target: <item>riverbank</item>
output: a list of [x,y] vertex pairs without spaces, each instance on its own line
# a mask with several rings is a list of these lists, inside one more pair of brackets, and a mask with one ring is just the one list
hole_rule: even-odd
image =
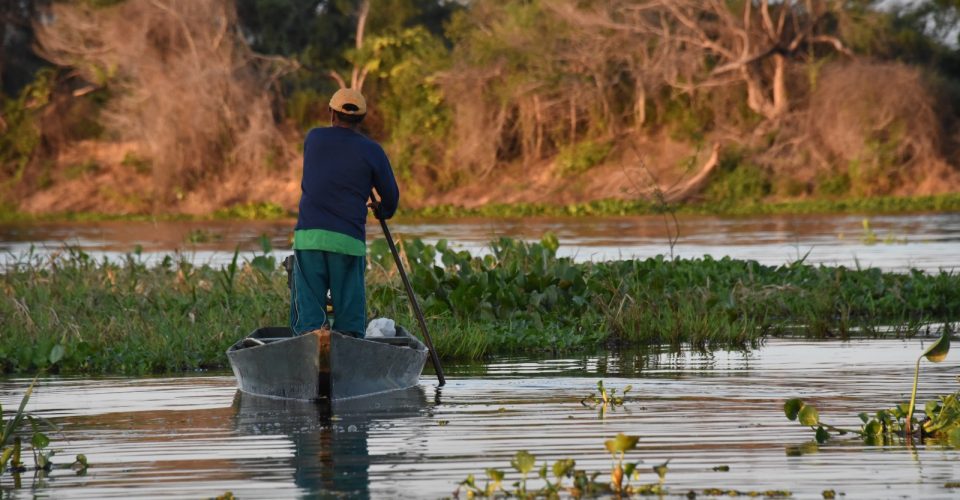
[[[415,240],[405,243],[404,252],[439,354],[446,359],[476,359],[495,354],[581,351],[605,347],[688,344],[701,349],[750,346],[771,335],[795,334],[813,338],[844,338],[860,335],[914,335],[929,323],[955,321],[960,315],[960,277],[952,273],[885,273],[879,270],[805,265],[802,261],[776,267],[734,259],[651,259],[577,263],[556,256],[558,241],[549,235],[535,245],[502,238],[491,245],[491,254],[481,258],[448,247],[443,241],[434,246]],[[132,253],[120,262],[96,260],[80,250],[68,248],[59,254],[24,258],[0,276],[4,297],[0,304],[0,327],[8,339],[0,348],[0,372],[31,373],[44,369],[61,373],[142,374],[226,368],[225,348],[258,326],[286,324],[289,309],[285,274],[270,251],[220,267],[194,264],[174,254],[149,265]],[[369,245],[368,304],[371,317],[390,316],[407,325],[415,325],[385,242],[379,239]]]
[[[467,207],[452,205],[437,205],[413,209],[401,207],[397,216],[415,218],[493,217],[561,217],[642,215],[670,213],[685,215],[730,215],[734,216],[800,214],[847,214],[852,213],[877,214],[935,213],[960,211],[960,192],[942,195],[903,197],[880,197],[837,199],[817,199],[762,203],[724,204],[708,203],[691,203],[671,205],[657,204],[642,200],[636,201],[613,199],[563,205],[518,203],[510,204],[492,204],[475,207]],[[271,220],[297,217],[295,212],[273,203],[252,203],[227,207],[204,215],[171,213],[167,214],[78,212],[34,213],[21,212],[7,207],[0,207],[0,223],[47,222],[150,221]]]

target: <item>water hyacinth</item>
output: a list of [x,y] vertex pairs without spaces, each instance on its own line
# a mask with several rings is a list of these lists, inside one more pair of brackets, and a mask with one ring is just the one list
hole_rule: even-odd
[[[445,240],[432,245],[415,240],[401,242],[401,250],[441,357],[473,360],[490,354],[565,352],[631,345],[691,345],[698,349],[751,347],[768,335],[787,333],[816,338],[845,338],[855,335],[912,335],[929,323],[949,321],[960,316],[960,276],[950,273],[884,273],[879,270],[805,265],[802,260],[777,267],[726,258],[671,259],[659,256],[646,259],[580,263],[557,255],[558,239],[549,234],[536,244],[502,238],[491,243],[489,255],[477,256],[451,247]],[[56,373],[140,374],[226,368],[225,348],[259,326],[287,324],[289,302],[286,275],[279,265],[282,255],[265,244],[261,254],[217,268],[193,263],[181,255],[170,255],[150,265],[134,252],[117,261],[98,260],[71,246],[50,257],[23,256],[0,274],[0,327],[5,337],[0,346],[0,370],[6,373],[29,373],[44,368]],[[390,317],[405,325],[415,324],[386,243],[380,239],[369,244],[367,280],[368,311],[371,317]]]
[[[56,425],[46,419],[31,414],[25,411],[37,382],[36,377],[22,396],[19,407],[7,417],[0,405],[0,476],[8,471],[15,477],[15,483],[19,485],[19,475],[29,470],[21,458],[25,448],[24,437],[29,436],[28,442],[34,462],[34,469],[42,473],[50,472],[55,466],[52,460],[57,450],[48,448],[52,440],[42,431],[41,426],[53,432],[61,431]],[[85,455],[79,453],[73,463],[59,467],[72,469],[79,475],[84,474],[89,466]],[[29,432],[26,428],[25,423],[29,423]]]
[[[915,435],[914,426],[917,422],[914,416],[919,375],[920,361],[925,358],[932,362],[942,362],[947,356],[950,346],[950,332],[945,330],[939,339],[928,347],[918,358],[909,403],[901,403],[891,408],[877,411],[873,416],[866,412],[862,412],[858,415],[863,424],[860,429],[847,429],[834,426],[822,422],[816,407],[798,398],[788,399],[783,406],[785,415],[790,421],[795,421],[814,430],[816,443],[824,443],[831,438],[831,430],[838,435],[854,434],[873,444],[887,444],[902,439],[910,446]],[[924,418],[919,430],[919,438],[940,442],[953,447],[960,447],[960,391],[955,393],[939,396],[938,400],[928,401],[924,407]]]

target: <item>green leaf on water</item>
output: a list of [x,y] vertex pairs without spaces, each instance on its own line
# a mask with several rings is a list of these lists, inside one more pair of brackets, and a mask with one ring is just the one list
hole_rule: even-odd
[[802,425],[809,426],[814,426],[819,424],[819,416],[817,411],[815,407],[808,404],[804,404],[800,410],[798,415],[799,421]]
[[784,412],[787,418],[792,421],[797,419],[797,417],[804,404],[802,400],[797,398],[793,398],[786,401],[784,405]]
[[499,470],[491,468],[487,468],[485,472],[486,472],[488,478],[496,482],[500,482],[505,478],[505,473]]
[[924,351],[923,356],[927,358],[930,362],[938,363],[944,360],[950,348],[950,334],[945,328],[939,340]]
[[614,439],[606,440],[604,444],[607,450],[611,453],[622,453],[635,448],[639,439],[639,436],[628,436],[622,433],[618,433]]
[[554,232],[548,231],[542,236],[541,241],[541,245],[552,252],[555,252],[559,247],[559,242],[558,238]]
[[262,250],[264,254],[268,254],[268,253],[272,252],[272,244],[267,234],[261,234],[258,239]]
[[822,426],[818,426],[815,434],[815,438],[818,443],[822,444],[829,440],[830,436],[829,432],[825,430]]
[[65,353],[65,347],[61,344],[58,343],[52,348],[49,354],[49,358],[50,364],[55,364],[62,359]]
[[940,406],[938,401],[932,400],[925,403],[925,413],[928,418],[932,419],[936,418],[936,414],[937,414]]
[[652,468],[654,472],[659,476],[660,482],[664,480],[668,470],[668,464],[670,460],[668,460],[661,464],[657,465]]
[[517,452],[515,456],[511,461],[511,465],[519,472],[525,475],[532,471],[535,465],[535,456],[524,450],[522,450]]
[[870,419],[869,415],[865,412],[862,412],[858,414],[858,416],[864,424],[869,423]]
[[960,427],[956,427],[949,432],[947,438],[949,445],[955,448],[960,448]]
[[633,474],[637,467],[637,463],[626,463],[623,469],[624,475],[624,477],[630,478],[633,477]]
[[32,437],[31,442],[32,446],[37,449],[42,449],[48,446],[50,441],[48,437],[44,434],[40,432],[35,432]]
[[567,475],[575,466],[575,461],[572,459],[563,459],[555,462],[552,467],[552,471],[554,475],[558,479]]
[[876,420],[872,420],[864,426],[863,431],[866,436],[878,436],[882,433],[883,429],[882,424]]
[[276,258],[264,256],[260,256],[256,256],[250,261],[250,265],[255,269],[266,275],[270,274],[277,267]]
[[900,403],[892,410],[893,419],[897,419],[906,417],[910,412],[910,405],[907,403]]
[[[891,411],[883,410],[879,410],[875,413],[878,421],[883,424],[888,425],[896,418],[901,418],[907,414],[899,408],[899,406],[893,410],[897,412],[897,415],[893,415]],[[907,405],[903,404],[902,407]]]

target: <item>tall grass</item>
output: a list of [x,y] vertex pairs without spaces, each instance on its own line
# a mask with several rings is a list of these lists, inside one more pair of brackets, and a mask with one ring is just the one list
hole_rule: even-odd
[[[534,245],[503,238],[491,244],[492,253],[481,258],[448,247],[445,241],[431,246],[416,240],[402,244],[402,253],[440,356],[473,360],[490,354],[553,352],[630,345],[692,345],[702,349],[755,344],[768,334],[790,333],[822,338],[888,334],[891,324],[895,335],[910,335],[927,323],[956,321],[960,314],[960,276],[946,272],[885,273],[876,269],[812,266],[797,262],[779,267],[726,258],[670,259],[664,257],[596,263],[578,263],[556,256],[557,240],[549,236]],[[97,260],[75,248],[67,247],[52,256],[23,255],[0,276],[0,373],[30,373],[43,369],[64,373],[158,373],[226,367],[225,348],[259,326],[286,324],[289,300],[285,274],[271,252],[218,268],[194,264],[174,254],[151,266],[134,253],[119,261]],[[370,244],[367,278],[369,316],[390,316],[413,330],[416,325],[385,241]]]
[[223,348],[259,324],[282,324],[286,317],[286,287],[278,271],[268,271],[246,264],[218,269],[195,265],[183,258],[170,256],[157,265],[149,266],[132,253],[121,262],[97,261],[78,249],[67,247],[62,253],[43,258],[32,256],[12,266],[0,279],[0,286],[6,291],[0,307],[0,326],[6,339],[0,344],[0,363],[4,372],[29,372],[45,368],[74,372],[101,373],[138,373],[163,372],[223,367]]

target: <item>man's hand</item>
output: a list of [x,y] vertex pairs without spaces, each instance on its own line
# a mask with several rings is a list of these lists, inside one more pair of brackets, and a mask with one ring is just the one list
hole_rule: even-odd
[[371,198],[367,205],[373,212],[374,216],[379,220],[383,220],[380,210],[380,202],[374,198]]

